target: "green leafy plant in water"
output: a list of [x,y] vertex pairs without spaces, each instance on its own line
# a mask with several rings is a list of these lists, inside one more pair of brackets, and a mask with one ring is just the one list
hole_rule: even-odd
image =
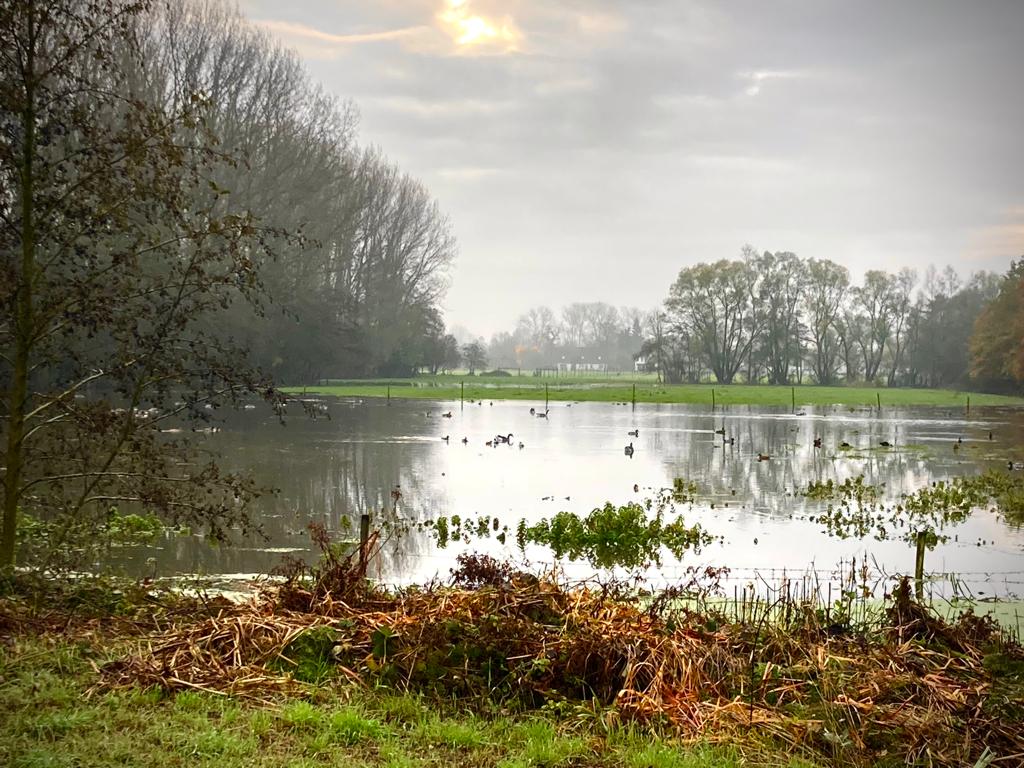
[[863,484],[863,478],[859,477],[854,480],[832,487],[832,496],[827,495],[829,488],[828,483],[808,488],[820,498],[838,498],[841,504],[829,506],[826,512],[811,519],[825,525],[827,533],[840,538],[873,536],[877,540],[902,540],[916,547],[915,578],[918,598],[923,597],[923,577],[925,552],[948,540],[945,530],[965,521],[974,509],[985,504],[990,495],[981,484],[973,480],[955,479],[951,481],[939,481],[910,494],[903,495],[898,503],[886,506],[877,503],[877,490],[870,492],[864,490],[872,487]]
[[549,547],[557,558],[567,557],[571,560],[584,559],[595,567],[608,568],[613,567],[640,568],[660,563],[663,547],[679,559],[689,550],[698,550],[713,539],[698,525],[688,526],[680,517],[670,521],[665,518],[666,504],[655,504],[648,500],[646,504],[634,503],[618,506],[609,503],[593,510],[585,517],[564,511],[533,525],[520,524],[516,535],[521,549],[528,544],[537,544]]
[[969,485],[985,495],[993,502],[1009,523],[1016,525],[1024,525],[1024,475],[991,470],[981,475],[962,479],[961,483]]
[[150,544],[168,528],[159,518],[151,514],[122,514],[116,506],[110,506],[98,517],[86,517],[72,520],[65,518],[43,519],[21,512],[17,530],[18,550],[26,562],[54,569],[67,569],[78,568],[108,555],[112,549]]
[[880,494],[881,486],[876,486],[866,483],[862,474],[854,478],[849,478],[841,483],[836,483],[831,479],[824,482],[811,482],[801,495],[814,500],[827,501],[838,501],[844,504],[855,502],[860,506],[876,502]]

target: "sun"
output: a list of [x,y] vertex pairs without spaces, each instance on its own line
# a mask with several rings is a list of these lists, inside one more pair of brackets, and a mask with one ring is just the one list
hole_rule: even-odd
[[511,20],[507,18],[498,21],[471,12],[469,0],[446,0],[444,9],[439,13],[438,17],[457,46],[464,47],[484,46],[489,44],[498,46],[508,51],[515,49],[519,34]]

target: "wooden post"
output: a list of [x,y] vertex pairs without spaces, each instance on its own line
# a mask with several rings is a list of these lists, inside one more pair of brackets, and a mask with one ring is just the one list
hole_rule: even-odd
[[547,412],[548,408],[549,395],[548,390],[549,385],[545,382],[545,412]]
[[881,408],[880,397],[880,393],[876,392],[876,398],[878,410],[882,409]]
[[712,387],[711,391],[712,401],[712,410],[714,411],[716,407],[715,389]]
[[370,515],[367,513],[362,513],[360,520],[359,564],[361,573],[365,576],[368,565],[368,545],[370,529]]
[[632,386],[632,404],[635,408],[636,402],[636,386],[635,382]]
[[970,413],[970,396],[968,395],[967,397],[966,414],[969,415]]
[[387,385],[386,394],[388,404],[390,404],[390,385]]
[[464,403],[464,382],[460,382],[460,403]]
[[926,548],[926,533],[918,532],[916,540],[915,575],[915,590],[916,596],[919,602],[923,602],[924,594],[923,584],[924,576],[924,564]]
[[796,409],[795,402],[795,387],[791,387],[791,393],[792,409],[795,414]]

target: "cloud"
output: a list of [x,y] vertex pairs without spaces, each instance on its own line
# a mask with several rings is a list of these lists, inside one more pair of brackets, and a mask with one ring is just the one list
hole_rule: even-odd
[[346,34],[337,34],[328,32],[300,23],[282,20],[268,19],[258,19],[253,22],[281,40],[307,58],[321,60],[333,60],[343,53],[345,49],[352,46],[375,43],[409,40],[429,33],[429,27],[421,26],[413,26],[377,31]]
[[512,18],[506,15],[500,18],[486,16],[474,13],[471,7],[471,0],[445,0],[445,6],[437,15],[438,22],[455,44],[457,53],[477,53],[484,52],[507,53],[516,51],[522,35]]
[[1024,205],[1019,204],[1009,207],[1003,214],[1001,223],[975,230],[967,248],[970,259],[993,259],[1016,258],[1024,255]]
[[808,73],[802,71],[792,70],[760,70],[749,72],[741,72],[737,75],[742,79],[747,80],[749,84],[744,91],[749,96],[755,96],[759,95],[762,89],[762,84],[770,80],[780,80],[803,79],[808,77]]

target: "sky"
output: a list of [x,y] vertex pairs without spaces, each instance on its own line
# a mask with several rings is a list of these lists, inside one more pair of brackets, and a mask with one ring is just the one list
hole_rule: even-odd
[[1003,271],[1024,252],[1024,0],[616,0],[240,0],[243,13],[299,53],[325,90],[354,101],[360,111],[360,142],[379,145],[388,157],[426,184],[449,217],[459,246],[444,307],[447,320],[484,336],[514,327],[517,317],[531,306],[594,300],[649,309],[660,304],[681,267],[738,256],[743,245],[838,261],[857,278],[866,270],[954,266],[964,274],[980,269]]

